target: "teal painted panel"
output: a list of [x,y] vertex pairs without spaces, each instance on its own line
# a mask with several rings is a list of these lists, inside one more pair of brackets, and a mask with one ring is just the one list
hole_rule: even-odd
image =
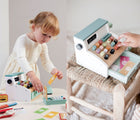
[[76,34],[74,36],[84,41],[85,39],[94,33],[106,24],[109,22],[103,19],[99,18],[93,22],[85,28]]
[[38,91],[33,91],[31,94],[31,99],[33,99],[37,96],[41,94],[41,93],[36,92]]
[[23,72],[19,72],[15,73],[12,73],[4,76],[6,77],[10,77],[17,76],[25,73]]
[[52,100],[48,98],[48,99],[47,101],[44,97],[43,99],[43,101],[46,105],[50,105],[61,104],[65,104],[66,103],[66,99],[60,100]]
[[53,91],[52,92],[52,87],[51,86],[47,86],[47,95],[52,95]]
[[[140,56],[133,53],[129,51],[124,51],[122,55],[121,56],[124,56],[129,57],[129,61],[131,61],[135,63],[135,64],[131,70],[129,71],[127,75],[124,75],[120,73],[119,74],[120,68],[116,71],[112,70],[114,69],[109,69],[109,75],[126,84],[131,77],[132,77],[135,72],[140,66]],[[115,63],[113,64],[120,66],[120,57],[115,61]]]
[[113,35],[111,33],[107,33],[103,38],[100,39],[104,42]]

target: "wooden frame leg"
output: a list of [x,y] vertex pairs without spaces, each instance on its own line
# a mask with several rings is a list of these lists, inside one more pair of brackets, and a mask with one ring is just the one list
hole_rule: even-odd
[[[71,87],[75,89],[72,89],[73,95],[74,97],[76,95],[82,86],[83,84],[81,82],[77,82]],[[75,86],[76,86],[76,87],[75,88]]]
[[72,94],[72,85],[71,80],[68,76],[67,78],[67,95],[68,93],[67,100],[67,111],[70,115],[72,112],[71,108],[72,106],[72,100],[71,102],[70,97]]
[[125,101],[125,89],[122,84],[118,84],[118,86],[117,84],[113,91],[113,120],[124,120],[124,115]]
[[128,91],[130,91],[126,94],[125,99],[125,104],[126,108],[125,106],[125,112],[127,112],[127,110],[131,104],[134,99],[137,95],[138,94],[140,93],[140,86],[139,88],[140,84],[140,70],[139,70],[135,78],[127,90]]

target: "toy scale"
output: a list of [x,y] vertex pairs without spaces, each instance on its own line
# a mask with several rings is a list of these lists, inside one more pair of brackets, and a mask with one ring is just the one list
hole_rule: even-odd
[[108,21],[107,21],[103,19],[99,18],[78,33],[74,35],[74,45],[76,57],[76,62],[80,65],[93,71],[107,78],[109,76],[111,76],[119,80],[124,83],[127,83],[128,81],[137,69],[139,68],[140,64],[140,56],[137,55],[125,49],[127,48],[123,46],[119,48],[118,44],[119,42],[123,42],[125,39],[118,40],[118,36],[114,33],[110,32]]
[[29,102],[35,98],[39,95],[41,94],[39,93],[38,92],[34,90],[32,83],[24,79],[24,73],[22,72],[17,72],[19,73],[14,73],[6,75],[5,74],[6,86],[6,92],[8,96],[8,100],[15,100],[13,101],[17,100],[15,101]]
[[61,104],[65,104],[66,102],[66,98],[62,96],[58,96],[48,97],[48,93],[47,95],[48,91],[48,90],[46,86],[44,86],[43,93],[43,102],[47,105]]

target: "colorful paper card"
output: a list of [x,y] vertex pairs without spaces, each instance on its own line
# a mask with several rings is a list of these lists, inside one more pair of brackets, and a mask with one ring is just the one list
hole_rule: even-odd
[[36,113],[40,114],[48,110],[48,108],[41,108],[37,110],[33,113]]
[[120,68],[121,70],[128,61],[129,61],[129,57],[125,56],[120,56]]
[[128,74],[131,69],[132,69],[135,64],[136,63],[131,62],[133,61],[128,61],[125,65],[120,71],[121,74],[126,75]]
[[43,117],[51,118],[55,117],[59,112],[56,112],[52,111],[48,113]]
[[67,113],[59,113],[59,116],[60,120],[67,120]]
[[41,119],[35,119],[38,120],[46,120],[43,118],[39,118]]

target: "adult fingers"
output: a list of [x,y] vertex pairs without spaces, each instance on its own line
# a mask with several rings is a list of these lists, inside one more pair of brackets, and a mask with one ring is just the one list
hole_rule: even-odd
[[118,43],[118,45],[119,47],[124,46],[132,46],[132,44],[133,43],[129,42],[125,41],[127,42],[122,42]]
[[128,32],[126,33],[124,33],[119,36],[118,39],[119,40],[123,38],[127,39],[130,35],[130,33]]
[[122,45],[125,46],[131,46],[132,45],[131,42],[123,42]]

